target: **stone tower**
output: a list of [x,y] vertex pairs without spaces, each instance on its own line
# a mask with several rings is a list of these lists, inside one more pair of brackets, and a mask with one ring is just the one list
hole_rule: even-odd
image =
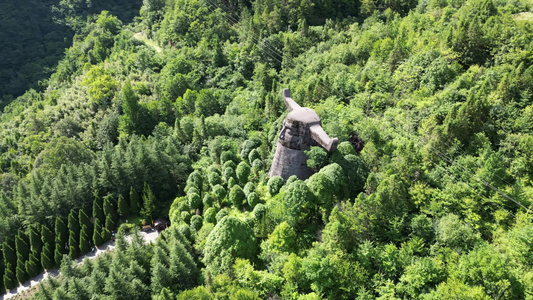
[[304,180],[308,178],[313,174],[313,170],[307,166],[306,162],[308,158],[304,151],[309,150],[311,146],[320,146],[329,152],[336,150],[338,143],[338,139],[329,137],[325,132],[322,127],[321,121],[317,114],[311,109],[299,106],[291,97],[289,89],[283,89],[283,100],[289,112],[284,121],[282,130],[279,135],[274,158],[269,173],[270,177],[280,176],[286,181],[290,176],[295,175],[300,179]]

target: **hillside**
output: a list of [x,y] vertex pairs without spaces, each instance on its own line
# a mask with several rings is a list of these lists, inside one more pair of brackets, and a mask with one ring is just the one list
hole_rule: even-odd
[[[525,0],[413,1],[290,1],[281,5],[275,1],[145,0],[136,19],[129,23],[108,11],[97,12],[79,31],[42,91],[30,90],[7,105],[0,117],[0,226],[2,290],[11,288],[46,269],[60,266],[61,276],[42,285],[33,297],[37,299],[223,299],[375,299],[529,299],[533,297],[532,224],[533,174],[533,24],[530,17],[531,3]],[[328,154],[321,148],[311,148],[308,164],[317,171],[310,179],[267,177],[286,109],[281,98],[281,89],[290,88],[294,100],[317,111],[328,134],[341,140],[337,151]],[[172,223],[155,245],[123,242],[122,233],[161,217],[166,217]],[[71,260],[110,239],[118,229],[117,250],[77,268]]]

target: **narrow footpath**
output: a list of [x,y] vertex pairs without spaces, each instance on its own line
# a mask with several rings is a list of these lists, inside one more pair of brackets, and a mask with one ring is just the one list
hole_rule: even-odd
[[[55,277],[60,274],[58,269],[54,269],[49,271],[44,272],[37,276],[20,285],[16,288],[12,289],[7,293],[1,296],[0,295],[0,300],[7,300],[36,286],[42,281],[50,277]],[[108,251],[114,250],[115,246],[115,241],[109,241],[98,248],[96,251],[88,253],[85,255],[80,257],[75,261],[78,265],[82,263],[86,258],[93,259]],[[149,232],[139,232],[144,240],[145,244],[154,243],[159,234],[156,230]],[[131,233],[125,237],[127,241],[131,240]]]

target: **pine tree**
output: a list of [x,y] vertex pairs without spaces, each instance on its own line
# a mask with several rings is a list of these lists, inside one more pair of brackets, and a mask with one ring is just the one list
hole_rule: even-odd
[[63,254],[67,254],[68,231],[67,227],[61,218],[57,216],[55,224],[55,245],[54,258],[56,265],[60,265],[62,260]]
[[9,265],[11,273],[14,273],[15,271],[17,259],[16,251],[15,250],[13,240],[8,238],[2,244],[2,250],[4,265],[7,270]]
[[57,244],[54,251],[54,261],[56,266],[60,266],[63,258],[63,254],[57,246]]
[[32,278],[38,275],[42,270],[40,260],[40,253],[34,253],[32,252],[28,261],[27,260],[25,264],[25,268],[27,275],[31,278]]
[[43,244],[43,242],[41,238],[41,225],[36,225],[38,226],[32,226],[30,229],[30,236],[29,234],[30,246],[31,252],[34,253],[40,254],[42,250]]
[[[83,226],[87,227],[86,228],[85,231],[88,237],[91,237],[93,233],[92,231],[93,229],[93,225],[90,220],[90,219],[84,210],[80,210],[79,213],[79,222],[81,230],[80,231],[80,240],[81,238],[81,232],[83,232]],[[80,243],[80,249],[82,249],[81,244],[81,240]]]
[[43,225],[42,227],[41,225],[41,238],[43,245],[41,253],[41,265],[44,269],[48,270],[53,268],[54,264],[52,260],[52,256],[54,251],[54,236],[52,232],[47,227]]
[[90,232],[86,225],[82,225],[82,227],[80,233],[80,243],[79,248],[82,254],[83,253],[88,253],[90,250]]
[[20,260],[25,261],[29,259],[30,249],[30,248],[26,240],[26,238],[25,234],[21,231],[19,231],[16,237],[15,242],[16,247],[17,259],[22,259]]
[[17,281],[22,284],[28,280],[28,276],[26,272],[25,262],[18,258],[17,260],[16,275]]
[[78,213],[77,213],[73,210],[71,210],[68,217],[68,222],[69,236],[68,243],[69,251],[69,255],[72,259],[76,259],[79,255],[79,242],[80,228],[80,224],[78,218]]
[[29,259],[25,264],[27,274],[31,277],[35,277],[40,273],[42,269],[40,261],[40,257],[42,252],[43,243],[41,239],[40,230],[40,225],[36,226],[32,226],[30,229],[30,233],[29,237],[30,243],[30,252]]
[[103,222],[105,219],[105,218],[101,205],[100,205],[97,200],[93,201],[93,210],[92,215],[94,220],[96,221],[97,219],[101,221],[99,222]]
[[5,272],[3,278],[3,280],[4,286],[6,290],[10,290],[15,287],[16,287],[16,279],[13,271],[12,270],[13,267],[12,266],[10,263],[6,263]]
[[19,231],[17,235],[15,240],[17,257],[16,274],[17,279],[19,283],[23,283],[28,279],[28,275],[26,271],[26,262],[28,261],[30,252],[30,247],[26,241],[26,237],[22,231]]
[[109,195],[105,197],[104,196],[103,209],[104,215],[105,217],[110,216],[113,218],[111,219],[116,219],[116,211],[113,204],[111,200],[111,196]]
[[144,185],[142,198],[144,203],[143,208],[141,211],[141,216],[147,220],[152,221],[152,217],[155,210],[155,197],[151,190],[150,186],[145,181]]
[[115,223],[111,217],[109,216],[107,216],[105,221],[105,225],[104,227],[110,232],[114,230],[115,228]]
[[69,255],[72,259],[76,259],[79,255],[79,242],[78,238],[75,233],[71,230],[72,231],[69,231]]
[[140,211],[140,198],[136,191],[131,186],[129,196],[130,194],[130,212],[133,214],[138,214]]
[[103,244],[102,235],[101,236],[102,230],[102,228],[101,223],[99,219],[95,219],[94,229],[93,236],[93,242],[96,247],[97,247]]
[[118,200],[118,214],[122,217],[124,217],[128,215],[129,211],[129,207],[126,200],[125,199],[122,195],[119,195]]

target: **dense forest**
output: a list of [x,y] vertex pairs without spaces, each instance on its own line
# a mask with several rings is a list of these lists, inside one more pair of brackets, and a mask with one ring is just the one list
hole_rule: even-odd
[[[533,299],[533,21],[533,4],[527,0],[309,0],[280,2],[269,0],[144,0],[137,6],[131,1],[64,0],[8,4],[13,17],[48,13],[50,18],[11,23],[14,29],[0,33],[17,50],[0,64],[1,92],[5,106],[0,116],[0,293],[10,289],[45,270],[59,268],[62,275],[44,282],[28,297],[43,299]],[[316,171],[308,180],[267,176],[286,110],[281,97],[281,89],[290,88],[295,101],[318,112],[327,133],[341,142],[332,154],[317,146],[310,149],[308,165]],[[163,216],[171,223],[154,244],[144,245],[137,229]],[[118,231],[115,250],[76,266],[76,258],[109,240],[113,231]],[[23,32],[27,36],[17,42],[14,32]],[[71,47],[59,51],[67,41]]]

